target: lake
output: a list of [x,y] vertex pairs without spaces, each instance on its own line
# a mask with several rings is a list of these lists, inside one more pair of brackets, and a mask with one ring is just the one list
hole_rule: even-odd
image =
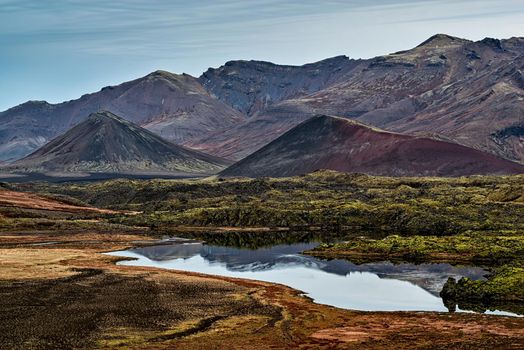
[[[194,272],[283,284],[301,291],[316,302],[341,308],[368,311],[448,311],[438,294],[449,277],[468,277],[475,280],[484,279],[487,272],[479,267],[463,267],[446,264],[412,264],[408,263],[394,264],[387,262],[360,264],[355,264],[345,260],[324,260],[301,254],[303,251],[314,248],[318,243],[305,243],[281,244],[255,249],[247,249],[205,244],[201,242],[187,241],[161,244],[108,253],[114,256],[126,257],[136,259],[118,262],[119,265],[145,266]],[[513,315],[509,313],[492,311],[488,313]]]

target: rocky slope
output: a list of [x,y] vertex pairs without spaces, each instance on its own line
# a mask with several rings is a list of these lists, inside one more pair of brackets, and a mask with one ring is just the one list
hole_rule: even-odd
[[426,138],[398,134],[371,128],[362,124],[342,118],[332,117],[323,115],[314,117],[297,126],[263,148],[221,172],[221,176],[272,177],[280,177],[304,174],[320,169],[327,169],[345,172],[356,172],[374,175],[397,176],[458,176],[478,174],[505,174],[524,173],[524,165],[499,158],[490,154],[452,143]]
[[31,101],[0,113],[0,160],[13,160],[23,157],[44,144],[54,137],[66,131],[87,118],[88,114],[102,110],[107,110],[118,115],[122,115],[129,120],[146,128],[175,143],[181,143],[192,138],[217,129],[228,128],[241,122],[246,118],[243,114],[215,98],[200,85],[197,79],[185,74],[178,75],[162,71],[157,71],[142,78],[119,85],[106,87],[96,93],[85,95],[78,99],[58,104],[51,104],[41,101]]
[[244,157],[313,115],[326,113],[354,119],[392,131],[414,134],[431,134],[517,161],[524,161],[524,151],[522,141],[524,125],[524,38],[514,38],[504,40],[486,39],[474,42],[445,35],[436,35],[414,49],[372,59],[357,61],[345,72],[319,91],[293,98],[283,100],[257,112],[246,122],[219,133],[212,133],[191,141],[188,145],[210,153],[237,159]]
[[283,100],[305,95],[318,91],[336,82],[359,63],[355,60],[351,60],[345,56],[338,56],[317,62],[299,66],[279,65],[262,61],[229,61],[217,69],[211,68],[204,72],[199,79],[203,86],[223,101],[249,116],[274,104]]
[[28,156],[8,166],[7,169],[14,172],[33,172],[46,173],[50,172],[65,173],[91,172],[116,173],[132,173],[171,172],[195,174],[199,173],[214,174],[228,165],[227,161],[173,144],[146,130],[109,112],[98,112],[90,115],[87,119]]

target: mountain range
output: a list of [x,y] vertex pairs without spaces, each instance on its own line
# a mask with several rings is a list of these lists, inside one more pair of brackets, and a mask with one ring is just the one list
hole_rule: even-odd
[[[295,97],[279,100],[280,95],[270,94],[274,86],[262,85],[252,106],[260,106],[262,97],[267,96],[271,97],[265,108],[256,110],[246,122],[220,132],[209,134],[188,142],[188,146],[198,148],[206,152],[237,160],[250,154],[298,124],[316,114],[336,115],[353,119],[391,131],[442,138],[520,162],[524,161],[524,149],[521,140],[524,134],[524,37],[505,40],[486,39],[474,42],[445,35],[437,35],[413,49],[367,60],[352,60],[342,57],[331,60],[331,65],[322,66],[332,72],[324,87],[314,92],[301,93],[304,89],[285,78],[280,83],[287,96],[295,94]],[[220,75],[226,82],[222,88],[236,86],[227,80],[239,81],[236,76],[244,76],[243,64],[227,64]],[[232,106],[237,104],[236,91],[228,91],[225,97],[221,97],[214,89],[213,93]],[[249,78],[245,84],[238,87],[238,91],[249,91]]]
[[231,61],[216,69],[210,68],[197,78],[188,75],[157,71],[138,79],[115,86],[106,87],[95,93],[85,95],[76,100],[55,104],[39,101],[30,101],[0,113],[0,162],[16,162],[87,119],[90,114],[104,110],[116,114],[172,143],[234,161],[247,157],[305,121],[317,115],[334,115],[388,131],[393,135],[410,135],[415,140],[436,140],[463,146],[460,150],[472,156],[472,149],[520,163],[524,162],[524,37],[501,40],[488,38],[475,42],[438,33],[413,49],[369,59],[351,59],[340,56],[301,66],[288,66],[259,61]]

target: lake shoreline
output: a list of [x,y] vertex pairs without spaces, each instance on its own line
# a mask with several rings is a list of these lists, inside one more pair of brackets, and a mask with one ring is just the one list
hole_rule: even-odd
[[[0,243],[0,249],[22,257],[35,253],[43,259],[37,265],[27,270],[32,275],[31,282],[22,276],[10,275],[2,273],[2,288],[10,290],[12,296],[28,292],[18,289],[21,283],[39,286],[45,283],[72,288],[71,284],[83,280],[88,290],[95,288],[93,284],[96,279],[114,278],[115,273],[126,281],[122,283],[118,293],[127,294],[125,285],[136,279],[140,281],[154,281],[154,287],[166,292],[171,291],[168,281],[175,280],[183,285],[208,281],[210,286],[223,283],[237,285],[243,288],[239,295],[250,296],[261,302],[260,316],[232,315],[222,319],[209,319],[209,315],[200,318],[211,324],[198,332],[198,323],[190,322],[181,328],[149,330],[131,327],[127,334],[137,334],[132,338],[128,338],[122,333],[112,333],[111,328],[89,334],[97,344],[113,344],[116,338],[120,343],[140,347],[141,342],[155,338],[159,349],[177,344],[191,349],[202,343],[209,344],[219,341],[234,348],[248,347],[253,341],[282,349],[297,344],[308,344],[317,348],[327,347],[334,341],[342,347],[372,349],[377,343],[401,349],[413,344],[401,337],[389,338],[393,328],[396,334],[415,334],[420,344],[431,339],[441,339],[435,344],[435,349],[447,342],[453,342],[465,329],[470,329],[472,336],[466,341],[470,344],[491,344],[495,347],[510,340],[515,344],[524,343],[521,320],[505,317],[469,314],[453,314],[425,312],[363,312],[343,310],[313,303],[291,288],[268,283],[184,272],[115,265],[116,259],[99,253],[133,247],[137,241],[154,241],[152,237],[135,235],[84,234],[76,237],[55,232],[52,236],[60,245],[27,245],[42,242],[48,242],[50,237],[41,234],[11,235],[8,240],[18,246],[3,247]],[[96,308],[105,309],[111,296],[102,293]],[[250,326],[241,328],[230,328],[237,322],[251,320]],[[268,310],[263,305],[280,305],[282,317],[278,316],[279,312]],[[228,293],[215,295],[216,300],[228,299]],[[441,327],[451,328],[451,332],[443,337]],[[184,336],[184,330],[196,329],[192,336]],[[249,333],[254,326],[263,329],[258,333]],[[212,329],[221,329],[220,341]],[[484,331],[478,333],[473,329],[481,324]],[[10,264],[15,267],[22,262],[16,263],[16,259],[10,259]],[[163,334],[177,334],[177,336],[161,338]],[[12,318],[4,327],[14,326]],[[102,271],[92,275],[84,275],[90,271]],[[7,299],[12,305],[16,306],[16,300]],[[2,272],[6,271],[7,265],[2,263]],[[64,258],[56,260],[55,255],[59,254]],[[358,335],[348,335],[354,331],[358,331]],[[146,296],[143,303],[149,305]],[[108,283],[101,281],[100,287]],[[321,319],[311,315],[322,315]],[[73,317],[66,313],[65,318]],[[389,327],[382,326],[385,321]],[[31,322],[38,322],[38,317]]]

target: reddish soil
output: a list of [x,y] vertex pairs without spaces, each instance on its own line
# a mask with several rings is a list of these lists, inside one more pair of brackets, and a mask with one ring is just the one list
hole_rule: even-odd
[[0,190],[0,206],[8,206],[29,209],[34,209],[65,212],[87,212],[105,214],[113,214],[117,213],[116,211],[85,206],[81,206],[64,203],[60,201],[48,198],[32,193],[21,192],[6,190]]

